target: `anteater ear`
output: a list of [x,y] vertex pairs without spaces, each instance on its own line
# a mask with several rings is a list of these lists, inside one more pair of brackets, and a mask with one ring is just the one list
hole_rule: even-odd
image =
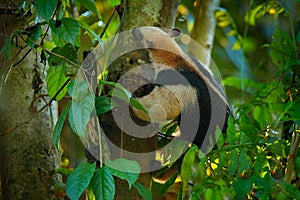
[[170,30],[168,34],[171,38],[175,38],[181,35],[181,30],[177,28],[174,28]]

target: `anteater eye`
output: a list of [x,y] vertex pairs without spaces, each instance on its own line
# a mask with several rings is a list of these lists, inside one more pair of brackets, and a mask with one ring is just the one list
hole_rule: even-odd
[[146,42],[148,46],[149,47],[153,47],[153,42],[148,40],[146,40]]

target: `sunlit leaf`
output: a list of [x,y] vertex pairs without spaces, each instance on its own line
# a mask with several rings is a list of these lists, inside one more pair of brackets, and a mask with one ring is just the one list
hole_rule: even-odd
[[113,6],[115,6],[120,5],[121,1],[122,0],[109,0],[109,3]]
[[189,178],[192,176],[193,176],[193,168],[195,157],[195,148],[193,145],[186,153],[183,160],[181,168],[181,176],[183,183],[184,187],[186,187],[188,183]]
[[241,43],[238,41],[237,41],[233,44],[232,49],[233,50],[240,50],[241,48]]
[[66,192],[68,196],[71,200],[78,200],[80,196],[87,187],[89,184],[93,176],[94,172],[96,168],[96,163],[91,164],[89,163],[83,163],[81,164],[73,170],[67,180],[66,185]]
[[220,21],[217,23],[218,26],[223,28],[228,26],[232,23],[230,19],[226,20]]
[[[48,70],[46,81],[47,90],[50,97],[53,98],[55,94],[59,91],[66,82],[68,79],[69,78],[65,76],[63,72],[63,66],[61,65],[56,65],[58,66],[50,67]],[[67,87],[64,87],[56,97],[57,102],[58,101],[62,99],[68,90]]]

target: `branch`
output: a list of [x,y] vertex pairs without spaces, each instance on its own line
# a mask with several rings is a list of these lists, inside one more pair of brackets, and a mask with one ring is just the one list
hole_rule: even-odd
[[204,65],[205,66],[209,66],[210,62],[210,56],[213,45],[215,30],[216,25],[215,12],[218,7],[220,3],[220,0],[197,0],[197,7],[196,11],[194,15],[195,16],[195,20],[194,27],[191,33],[191,37],[195,40],[204,48],[205,52],[201,52],[200,59],[200,60]]

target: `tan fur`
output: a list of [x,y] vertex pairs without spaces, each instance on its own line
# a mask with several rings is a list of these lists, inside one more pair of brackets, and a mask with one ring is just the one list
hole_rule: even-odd
[[[148,48],[150,58],[156,74],[165,69],[171,68],[175,70],[179,70],[183,67],[185,71],[190,71],[198,75],[209,87],[212,90],[227,104],[227,101],[221,92],[210,81],[199,69],[196,63],[186,54],[181,49],[172,36],[179,35],[171,33],[169,34],[164,32],[158,28],[152,27],[142,27],[136,29],[142,36],[141,41],[140,41],[145,48]],[[165,87],[156,87],[150,94],[138,99],[140,103],[144,105],[151,113],[151,121],[145,112],[134,109],[134,111],[140,118],[148,121],[157,122],[174,119],[181,113],[183,109],[187,109],[196,103],[197,100],[196,91],[192,86],[176,85]],[[206,74],[212,74],[207,68],[202,69],[206,70]]]
[[196,90],[190,86],[189,87],[178,85],[171,86],[157,87],[148,95],[141,98],[136,98],[150,113],[151,120],[148,115],[142,111],[133,108],[134,113],[141,119],[148,121],[155,122],[162,122],[175,119],[181,113],[183,109],[196,104],[197,102]]

